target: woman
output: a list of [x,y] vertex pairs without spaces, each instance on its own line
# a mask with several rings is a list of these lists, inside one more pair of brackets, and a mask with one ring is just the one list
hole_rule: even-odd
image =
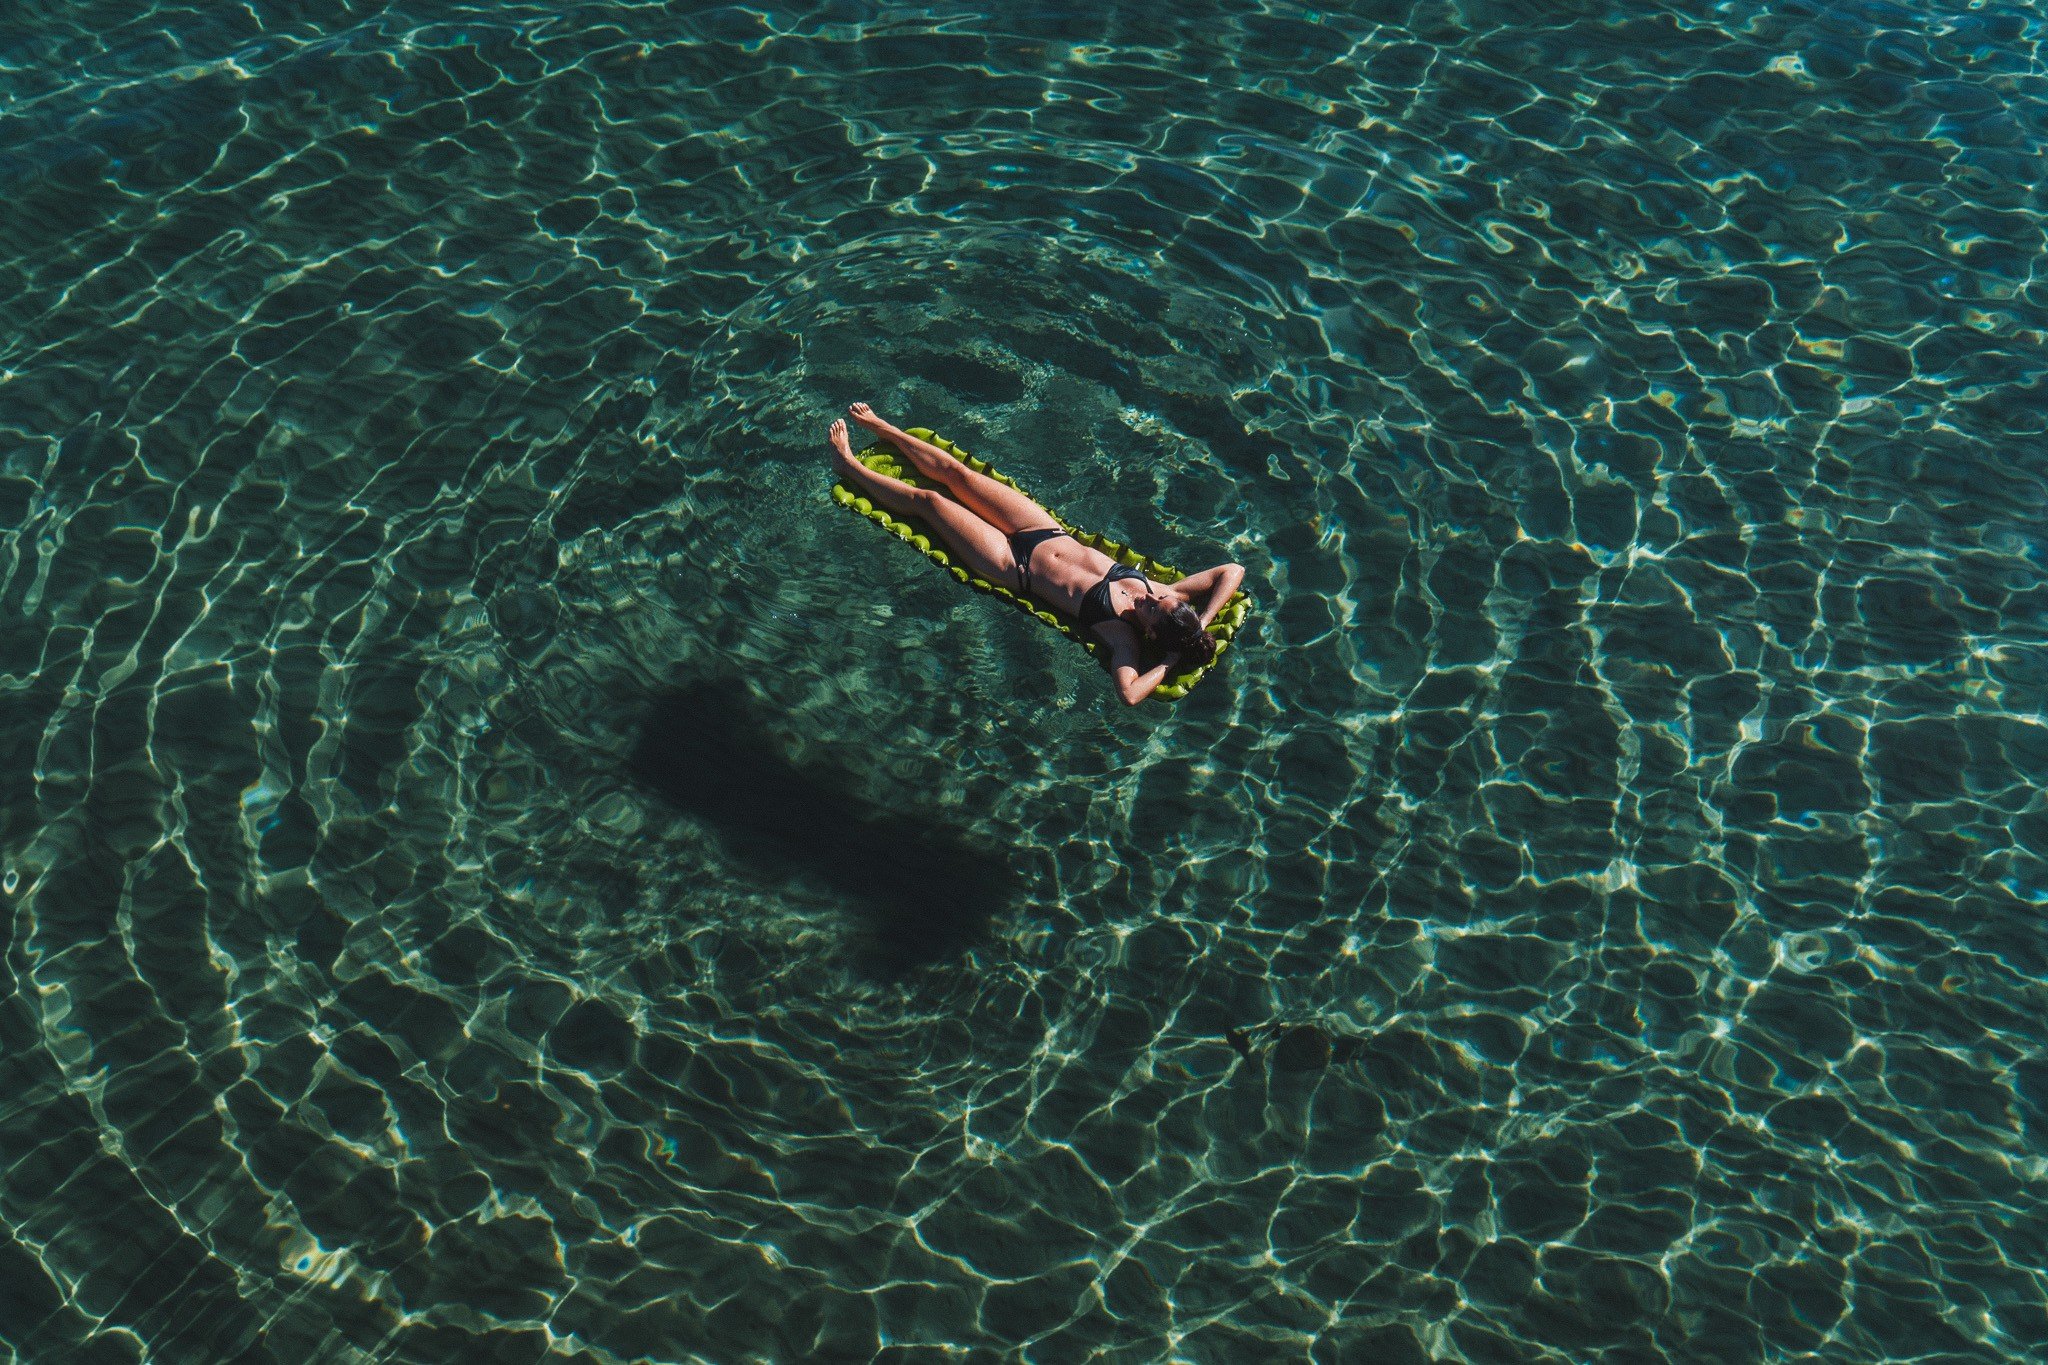
[[[936,531],[965,566],[990,583],[1015,584],[1018,590],[1072,617],[1106,644],[1114,684],[1125,703],[1137,704],[1158,687],[1183,659],[1206,663],[1218,647],[1205,628],[1240,585],[1244,569],[1235,563],[1215,566],[1166,586],[1083,544],[1058,527],[1053,517],[1027,496],[878,418],[865,403],[855,402],[847,409],[851,419],[896,447],[921,474],[953,495],[916,487],[872,470],[853,457],[844,419],[833,421],[829,437],[839,478],[896,515],[916,517]],[[1164,649],[1164,658],[1140,672],[1142,640]]]

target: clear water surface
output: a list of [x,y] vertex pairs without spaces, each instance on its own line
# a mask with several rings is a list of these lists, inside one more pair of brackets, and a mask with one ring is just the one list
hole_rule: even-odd
[[[1991,1361],[2048,1354],[2044,550],[2043,13],[2013,0],[894,5],[29,0],[0,12],[0,1162],[0,1339],[20,1362],[207,1361]],[[825,497],[824,423],[855,397],[985,453],[1073,518],[1179,563],[1243,561],[1260,614],[1226,667],[1183,704],[1126,710],[1070,643],[946,579]]]

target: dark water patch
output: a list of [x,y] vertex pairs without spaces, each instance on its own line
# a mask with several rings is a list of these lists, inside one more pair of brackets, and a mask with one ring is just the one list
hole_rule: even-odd
[[773,738],[765,715],[737,683],[692,682],[672,688],[651,704],[629,762],[632,774],[676,808],[714,829],[734,855],[750,863],[757,877],[792,875],[824,885],[862,912],[862,956],[871,969],[889,977],[956,957],[986,939],[992,922],[1011,905],[1020,888],[1006,861],[993,849],[982,847],[907,796],[884,812],[830,769],[794,763]]

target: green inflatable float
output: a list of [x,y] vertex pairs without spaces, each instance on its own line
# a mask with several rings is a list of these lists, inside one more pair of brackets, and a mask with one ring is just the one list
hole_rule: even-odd
[[[1072,621],[1005,585],[990,582],[955,563],[940,539],[918,520],[899,518],[837,481],[831,489],[832,499],[896,534],[962,582],[1010,602],[1089,649],[1106,667],[1107,649],[1101,642],[1079,631]],[[1241,589],[1222,607],[1207,629],[1218,644],[1217,655],[1207,664],[1187,667],[1167,677],[1152,695],[1169,700],[1184,697],[1220,660],[1249,614],[1250,599]],[[1078,530],[1054,512],[1055,521],[1078,540],[1161,583],[1172,583],[1186,575],[1098,534]],[[875,444],[859,452],[856,458],[872,469],[921,487],[934,486],[892,451]],[[911,427],[906,434],[934,444],[968,466],[1023,492],[1016,482],[927,428]]]

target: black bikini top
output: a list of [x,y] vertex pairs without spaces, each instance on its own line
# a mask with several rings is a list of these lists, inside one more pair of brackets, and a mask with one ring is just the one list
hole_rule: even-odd
[[1120,579],[1145,579],[1145,574],[1122,564],[1116,564],[1082,597],[1077,613],[1077,621],[1084,630],[1114,618],[1116,614],[1110,605],[1109,584]]

